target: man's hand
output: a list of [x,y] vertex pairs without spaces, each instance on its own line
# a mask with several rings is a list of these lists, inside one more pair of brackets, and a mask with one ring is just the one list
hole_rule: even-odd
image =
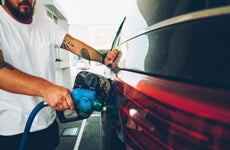
[[70,94],[70,90],[60,86],[54,85],[48,86],[50,87],[45,88],[44,96],[45,100],[49,106],[50,106],[56,110],[61,111],[69,109],[72,111],[74,111],[74,104]]
[[116,59],[119,53],[120,52],[116,49],[113,50],[107,53],[106,57],[104,59],[104,64],[112,69],[117,65],[116,63]]

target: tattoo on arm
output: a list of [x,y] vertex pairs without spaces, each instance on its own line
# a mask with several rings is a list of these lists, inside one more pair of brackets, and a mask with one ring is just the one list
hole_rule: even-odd
[[86,59],[91,60],[90,55],[87,49],[86,48],[82,48],[81,51],[82,58],[83,57]]
[[71,48],[69,47],[74,47],[74,43],[72,42],[68,39],[64,39],[63,43],[62,43],[61,47],[68,50]]
[[0,61],[0,70],[4,68],[6,68],[10,70],[14,70],[14,67],[6,62],[2,61]]

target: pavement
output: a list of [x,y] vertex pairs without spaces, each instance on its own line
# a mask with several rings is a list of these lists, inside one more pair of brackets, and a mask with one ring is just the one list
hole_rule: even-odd
[[76,121],[67,123],[59,123],[60,143],[56,150],[100,150],[102,149],[101,136],[101,123],[100,118],[101,120],[100,114],[99,112],[95,112],[88,118],[80,121]]

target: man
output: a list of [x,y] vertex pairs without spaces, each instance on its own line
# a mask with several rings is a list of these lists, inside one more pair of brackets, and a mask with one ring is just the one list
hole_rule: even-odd
[[35,0],[5,0],[5,3],[0,8],[0,147],[9,150],[14,149],[18,149],[24,128],[29,115],[34,107],[40,102],[45,100],[50,107],[45,107],[36,115],[31,128],[31,133],[28,137],[26,148],[30,150],[40,149],[41,150],[48,150],[55,149],[59,141],[59,137],[57,123],[55,120],[56,116],[55,110],[74,110],[74,105],[70,94],[70,90],[64,87],[53,84],[54,78],[54,73],[52,61],[52,50],[55,46],[59,46],[64,49],[86,59],[103,63],[113,68],[118,51],[114,50],[106,55],[102,55],[90,46],[72,37],[53,23],[37,17],[33,15],[34,12]]

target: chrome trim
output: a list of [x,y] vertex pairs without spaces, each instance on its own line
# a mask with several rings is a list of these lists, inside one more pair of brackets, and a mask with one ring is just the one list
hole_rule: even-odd
[[132,36],[128,39],[121,43],[122,44],[138,36],[154,30],[158,29],[172,25],[180,23],[182,23],[199,19],[201,19],[218,16],[223,15],[230,15],[230,6],[225,6],[223,7],[215,8],[211,9],[203,10],[182,15],[168,19],[165,20],[148,27],[144,30]]

